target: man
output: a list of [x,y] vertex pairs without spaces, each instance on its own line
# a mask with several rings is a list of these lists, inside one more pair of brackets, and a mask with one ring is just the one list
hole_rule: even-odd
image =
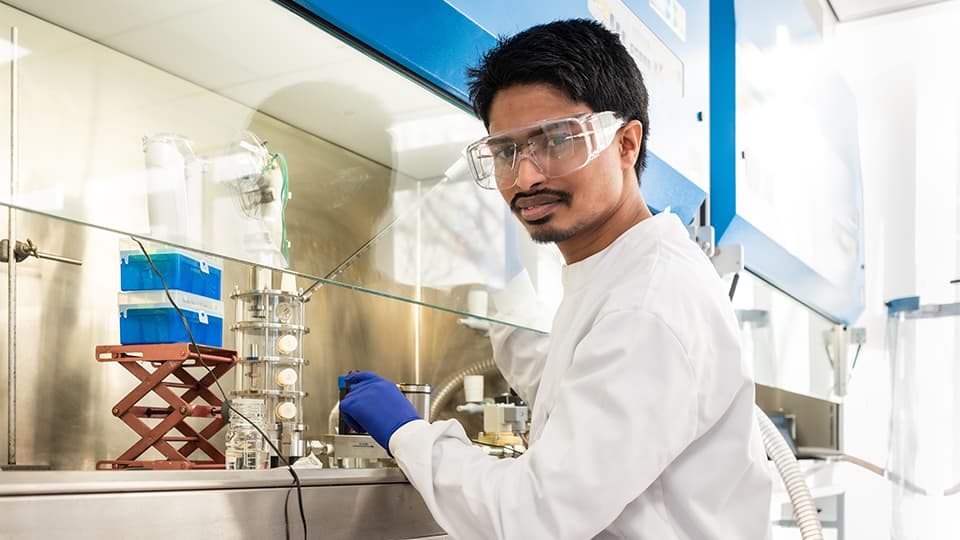
[[474,176],[481,186],[496,188],[535,241],[556,243],[566,261],[563,273],[564,296],[547,339],[504,327],[493,334],[495,358],[509,384],[533,407],[529,449],[517,459],[495,460],[472,446],[459,423],[421,421],[393,384],[367,372],[349,376],[353,389],[341,404],[342,415],[390,450],[439,523],[454,538],[569,539],[599,538],[729,540],[769,538],[770,481],[753,414],[754,387],[741,364],[737,323],[717,274],[673,214],[650,215],[639,188],[648,135],[646,90],[637,67],[617,37],[595,22],[572,20],[536,26],[498,44],[470,74],[473,106],[491,134],[465,151]]

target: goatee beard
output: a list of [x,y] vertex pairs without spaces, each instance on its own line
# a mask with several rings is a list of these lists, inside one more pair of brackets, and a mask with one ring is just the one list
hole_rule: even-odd
[[[542,244],[563,242],[572,238],[580,232],[584,228],[583,224],[578,224],[566,229],[559,229],[547,226],[539,227],[529,231],[530,237],[534,242]],[[536,222],[531,223],[536,225]]]

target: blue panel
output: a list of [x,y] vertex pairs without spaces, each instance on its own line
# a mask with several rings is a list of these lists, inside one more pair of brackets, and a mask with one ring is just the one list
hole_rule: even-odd
[[442,0],[421,0],[415,4],[391,1],[346,2],[334,0],[293,0],[322,19],[454,96],[464,103],[468,103],[465,67],[476,65],[483,52],[493,47],[497,39]]
[[649,208],[656,213],[663,211],[666,207],[671,207],[671,212],[679,216],[683,223],[690,224],[693,220],[706,197],[706,193],[695,184],[689,181],[673,168],[656,156],[650,153],[647,160],[647,167],[642,177],[641,185],[644,198]]
[[737,215],[728,225],[720,243],[743,245],[745,262],[750,271],[829,319],[842,324],[853,324],[864,308],[858,298],[852,298],[850,292],[826,279],[756,227]]
[[710,204],[711,224],[715,229],[716,238],[720,240],[736,214],[736,127],[735,32],[734,6],[732,0],[710,0],[710,108],[712,116],[710,143],[711,149]]
[[[742,215],[743,206],[737,200],[737,104],[737,22],[734,0],[710,0],[710,66],[712,123],[711,128],[711,219],[719,243],[744,245],[745,267],[765,280],[835,322],[851,325],[863,311],[862,293],[864,281],[862,229],[858,229],[856,259],[846,271],[844,281],[840,283],[831,281],[762,231]],[[825,143],[838,152],[846,168],[858,183],[848,192],[843,194],[845,207],[862,222],[862,189],[855,127],[852,134],[838,130],[828,133]],[[795,16],[804,11],[800,0],[795,0],[792,7],[780,2],[776,6],[793,9],[790,13],[759,0],[751,4],[751,23],[755,29],[770,23],[767,33],[771,36],[779,18]],[[835,98],[832,103],[843,103],[842,110],[821,109],[816,113],[839,120],[841,114],[855,119],[855,103],[848,91],[840,85],[825,86],[825,91]],[[817,38],[802,25],[794,37],[808,39]],[[811,219],[819,219],[813,211]],[[796,227],[806,226],[797,222]]]
[[886,302],[886,306],[888,307],[888,316],[891,316],[897,313],[902,312],[916,311],[920,309],[920,296],[914,296],[912,297],[907,297],[895,299]]

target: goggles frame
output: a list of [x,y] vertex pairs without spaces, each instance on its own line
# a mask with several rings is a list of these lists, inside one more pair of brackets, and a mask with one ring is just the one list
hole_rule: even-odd
[[[518,181],[520,160],[528,159],[540,173],[549,178],[563,176],[581,169],[594,159],[611,144],[620,128],[627,123],[618,113],[611,111],[604,111],[539,121],[490,135],[470,144],[464,149],[463,153],[472,177],[482,189],[510,189]],[[546,166],[539,161],[544,159],[548,149],[538,147],[535,140],[546,135],[550,127],[572,122],[579,126],[579,133],[569,135],[567,139],[582,139],[586,150],[583,162],[559,172],[548,172]],[[497,167],[494,163],[484,167],[483,161],[497,160],[496,156],[489,151],[491,147],[505,142],[513,142],[504,148],[513,148],[510,167],[505,170],[512,171],[512,182],[501,182],[497,174]],[[525,138],[525,142],[517,142]]]

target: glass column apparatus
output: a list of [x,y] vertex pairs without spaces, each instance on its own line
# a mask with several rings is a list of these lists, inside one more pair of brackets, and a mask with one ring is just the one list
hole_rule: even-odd
[[236,288],[231,297],[235,300],[236,322],[233,327],[239,359],[234,397],[264,400],[263,419],[268,435],[281,451],[285,458],[296,458],[305,455],[303,411],[302,401],[306,395],[302,388],[303,367],[306,363],[303,354],[303,338],[310,330],[304,326],[304,301],[298,292],[270,289],[270,270],[254,269],[251,289],[243,292]]

